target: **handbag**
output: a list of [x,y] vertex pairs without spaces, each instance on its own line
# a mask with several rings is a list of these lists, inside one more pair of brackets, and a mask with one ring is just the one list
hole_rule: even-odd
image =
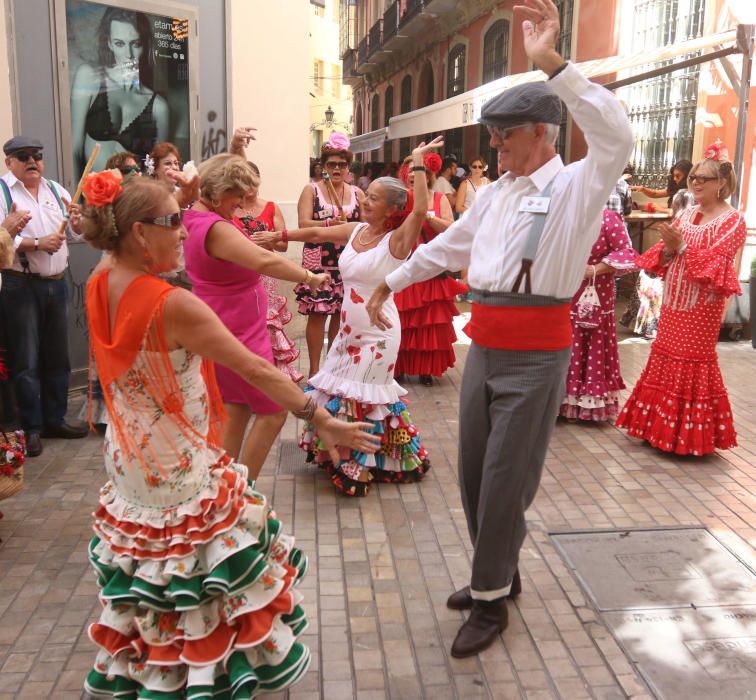
[[26,456],[26,444],[24,430],[18,430],[13,432],[0,431],[0,501],[10,497],[22,490],[24,483],[24,464]]
[[321,253],[321,247],[318,245],[306,245],[303,249],[302,262],[302,267],[308,270],[322,270]]
[[601,319],[602,307],[595,286],[595,265],[593,271],[593,278],[583,291],[578,300],[575,308],[576,316],[576,325],[581,328],[588,329],[594,329],[599,327]]

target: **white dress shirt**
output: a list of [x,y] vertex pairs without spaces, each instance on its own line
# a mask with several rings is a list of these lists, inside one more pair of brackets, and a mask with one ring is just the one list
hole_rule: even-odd
[[469,267],[468,280],[471,288],[495,292],[511,291],[521,266],[522,253],[533,222],[533,214],[519,211],[523,196],[541,193],[554,180],[546,223],[531,272],[532,293],[560,298],[571,298],[581,283],[589,253],[599,234],[603,207],[628,160],[633,146],[633,137],[627,117],[620,103],[609,91],[587,80],[574,65],[570,64],[548,83],[566,105],[575,122],[583,132],[588,145],[588,154],[584,160],[565,166],[558,154],[529,176],[517,177],[507,174],[479,192],[470,209],[458,220],[428,244],[418,247],[409,260],[385,279],[392,291],[399,291],[416,282],[428,279],[446,270],[456,271]]
[[[21,181],[8,171],[2,178],[9,187],[12,199],[18,210],[30,211],[31,218],[22,231],[14,238],[16,249],[23,238],[41,238],[57,232],[64,218],[57,200],[44,178],[40,181],[37,199],[33,196]],[[31,272],[46,277],[64,272],[68,263],[68,248],[65,240],[60,249],[51,255],[44,251],[26,251],[26,256],[29,262]],[[4,220],[8,213],[4,195],[0,191],[0,221]],[[53,183],[61,199],[70,202],[71,196],[59,183]],[[17,253],[10,269],[24,271]],[[68,226],[67,231],[68,235],[74,235]]]
[[432,192],[439,192],[443,194],[455,194],[455,189],[447,179],[441,176],[439,176],[436,180],[432,188]]

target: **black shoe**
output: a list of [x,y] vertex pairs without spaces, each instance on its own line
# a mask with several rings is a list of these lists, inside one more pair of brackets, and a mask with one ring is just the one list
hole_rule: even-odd
[[490,602],[474,601],[470,616],[460,629],[451,647],[451,655],[456,658],[463,658],[476,655],[490,646],[508,625],[508,612],[505,597]]
[[85,438],[89,431],[89,427],[84,423],[73,425],[64,422],[59,425],[46,425],[41,434],[44,438],[72,439]]
[[[447,601],[447,607],[454,610],[467,610],[472,608],[473,604],[473,599],[471,595],[470,586],[466,586],[450,595]],[[520,595],[522,591],[521,578],[520,579],[519,569],[516,569],[512,582],[509,593],[505,598],[513,599]]]
[[433,379],[431,375],[420,375],[419,377],[419,381],[421,385],[426,386],[432,386],[433,384]]
[[26,436],[26,452],[28,457],[36,457],[42,454],[43,448],[39,433],[28,433]]

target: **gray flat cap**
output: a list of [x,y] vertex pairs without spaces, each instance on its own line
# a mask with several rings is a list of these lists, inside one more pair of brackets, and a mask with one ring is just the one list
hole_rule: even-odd
[[42,142],[36,139],[20,135],[12,138],[3,144],[3,150],[6,156],[18,150],[27,149],[42,150],[43,146]]
[[560,124],[562,117],[561,100],[545,81],[536,81],[512,87],[486,102],[482,109],[479,120],[481,124],[505,128],[519,125],[526,122]]

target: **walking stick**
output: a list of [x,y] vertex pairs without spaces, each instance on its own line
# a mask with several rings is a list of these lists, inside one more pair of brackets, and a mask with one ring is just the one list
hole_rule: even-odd
[[[99,154],[101,147],[99,143],[96,143],[83,172],[74,195],[70,204],[76,204],[81,196],[83,185],[93,166]],[[68,224],[69,218],[69,214],[67,213],[59,228],[58,233],[59,237],[65,235],[65,229]]]

